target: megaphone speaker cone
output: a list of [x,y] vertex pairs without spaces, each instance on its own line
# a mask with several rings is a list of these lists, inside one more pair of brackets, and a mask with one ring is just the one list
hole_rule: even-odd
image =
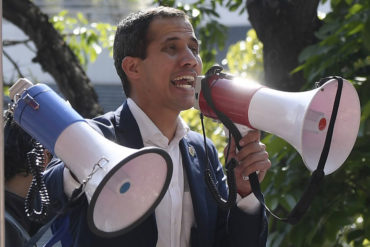
[[[88,223],[90,228],[95,234],[106,237],[114,237],[130,230],[142,222],[146,217],[152,213],[167,191],[172,174],[172,161],[168,153],[162,149],[154,147],[148,147],[140,149],[128,148],[117,144],[105,138],[85,122],[81,121],[68,126],[57,139],[55,146],[56,152],[70,168],[79,181],[87,180],[85,188],[85,193],[89,203],[88,212]],[[87,155],[81,155],[81,151]]]
[[[336,96],[338,85],[338,81],[334,79],[327,82],[319,88],[310,91],[294,93],[275,90],[267,88],[262,88],[255,93],[250,103],[248,115],[252,127],[274,134],[282,138],[292,145],[300,154],[305,164],[309,170],[314,171],[317,167],[324,145],[330,120],[332,115],[334,101]],[[338,169],[344,162],[350,153],[356,140],[360,122],[360,102],[356,91],[352,84],[343,79],[343,86],[332,138],[329,152],[324,171],[326,175],[331,173]]]
[[[88,211],[88,223],[90,228],[95,234],[107,237],[111,237],[119,235],[129,231],[137,226],[151,214],[164,196],[169,184],[172,172],[172,166],[168,167],[167,165],[171,160],[167,153],[161,149],[157,148],[144,148],[123,160],[107,173],[96,189],[91,199]],[[128,179],[122,179],[122,177],[128,177]],[[112,212],[118,212],[113,215]]]
[[[345,161],[349,155],[355,143],[359,129],[361,112],[360,111],[360,102],[356,91],[352,84],[345,80],[343,80],[343,86],[338,110],[334,126],[330,149],[324,170],[326,175],[336,171]],[[302,145],[301,154],[304,161],[308,168],[312,171],[316,169],[324,144],[328,128],[327,126],[322,130],[316,131],[311,131],[305,127],[308,125],[307,114],[304,123],[302,135]],[[338,81],[334,79],[329,81],[319,88],[310,104],[307,112],[314,111],[323,113],[326,119],[327,124],[328,125],[330,120],[333,113],[333,102],[334,102],[338,86]]]

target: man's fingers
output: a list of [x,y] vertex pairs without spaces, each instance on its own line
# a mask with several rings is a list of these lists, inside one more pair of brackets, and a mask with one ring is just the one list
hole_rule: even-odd
[[266,146],[262,143],[257,141],[248,144],[242,149],[239,151],[236,157],[236,158],[238,161],[242,161],[255,153],[261,152],[265,152]]
[[243,147],[248,144],[252,142],[255,142],[260,140],[260,131],[254,130],[249,131],[245,136],[241,137],[243,138],[239,141],[239,145]]
[[243,177],[247,176],[252,173],[255,172],[259,171],[259,180],[262,181],[264,177],[266,172],[271,166],[271,161],[267,158],[260,160],[259,157],[268,157],[268,154],[259,154],[256,161],[252,163],[244,162],[246,163],[240,162],[238,166],[235,170],[236,170],[236,175]]

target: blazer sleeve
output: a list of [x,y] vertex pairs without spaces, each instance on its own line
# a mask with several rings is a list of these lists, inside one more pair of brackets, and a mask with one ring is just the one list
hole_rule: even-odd
[[[69,201],[64,191],[64,162],[57,158],[54,158],[48,165],[44,173],[44,180],[48,190],[52,192],[49,196],[51,197],[51,202],[55,201],[52,209],[60,209]],[[110,112],[106,114],[93,120],[89,119],[86,119],[86,122],[96,131],[102,135],[110,140],[115,141],[115,134],[113,125],[111,121],[113,113]]]
[[53,210],[57,211],[64,207],[64,206],[68,201],[68,199],[64,192],[63,179],[64,164],[61,160],[57,159],[53,159],[48,165],[45,171],[44,172],[44,180],[49,193],[52,209]]

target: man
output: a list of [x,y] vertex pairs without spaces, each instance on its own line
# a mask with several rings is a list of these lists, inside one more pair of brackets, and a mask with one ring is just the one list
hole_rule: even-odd
[[[259,142],[259,133],[255,131],[246,135],[240,143],[243,148],[236,154],[234,144],[230,145],[233,150],[230,156],[235,156],[239,164],[235,170],[236,182],[241,200],[229,211],[221,210],[213,199],[204,182],[204,171],[207,159],[202,136],[190,130],[179,116],[181,111],[191,108],[194,103],[194,87],[196,76],[201,74],[202,62],[199,53],[199,45],[191,25],[184,12],[171,8],[159,7],[131,14],[118,25],[114,45],[114,59],[117,72],[121,79],[128,100],[114,112],[110,112],[92,121],[93,127],[110,139],[130,148],[141,148],[145,146],[154,146],[161,147],[169,153],[173,162],[173,176],[168,190],[153,214],[137,227],[126,234],[112,238],[102,238],[93,234],[87,226],[86,218],[87,204],[86,200],[74,208],[69,215],[70,225],[70,232],[74,246],[143,246],[174,247],[191,246],[195,247],[222,246],[265,246],[267,231],[267,223],[264,209],[251,194],[250,183],[242,178],[258,170],[261,182],[270,164],[264,145]],[[69,185],[74,183],[69,171],[61,163],[52,166],[46,175],[46,179],[63,205],[67,201],[64,192]],[[226,198],[227,192],[225,177],[215,147],[208,141],[209,158],[219,191]]]
[[[35,179],[32,174],[37,170],[41,173],[49,158],[47,151],[13,121],[13,116],[8,111],[5,115],[4,140],[4,168],[5,178],[5,246],[9,247],[18,246],[23,246],[37,231],[42,225],[44,214],[37,215],[36,217],[32,217],[33,221],[26,215],[25,208],[25,201],[27,197],[28,202],[33,202],[29,190],[32,180]],[[39,162],[43,162],[41,167],[36,165],[30,155],[38,155]],[[32,207],[27,209],[34,210]]]

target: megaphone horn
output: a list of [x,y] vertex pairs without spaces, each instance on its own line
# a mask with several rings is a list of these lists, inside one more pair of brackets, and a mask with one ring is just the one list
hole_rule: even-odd
[[143,148],[138,150],[121,146],[105,138],[90,126],[76,111],[54,92],[51,88],[44,84],[34,85],[26,79],[19,79],[10,89],[10,96],[14,101],[13,107],[15,121],[26,131],[54,154],[59,157],[85,187],[84,189],[89,205],[87,215],[89,228],[97,235],[108,237],[117,236],[130,230],[139,224],[151,214],[159,203],[167,190],[172,174],[172,162],[170,156],[163,149],[152,147]]
[[[205,99],[201,88],[202,81],[208,84],[211,89],[211,95],[216,109],[226,115],[232,122],[274,134],[282,138],[292,145],[300,154],[305,164],[309,170],[314,171],[317,167],[324,144],[333,108],[333,103],[336,96],[338,85],[337,79],[331,79],[321,86],[313,90],[302,92],[287,92],[275,90],[249,80],[232,77],[219,73],[203,77],[198,77],[195,90],[196,100],[195,108],[201,111],[205,116],[217,119],[217,116]],[[335,171],[345,162],[353,147],[358,133],[360,121],[360,102],[356,91],[351,83],[343,79],[343,85],[338,109],[329,152],[324,170],[326,175]]]

